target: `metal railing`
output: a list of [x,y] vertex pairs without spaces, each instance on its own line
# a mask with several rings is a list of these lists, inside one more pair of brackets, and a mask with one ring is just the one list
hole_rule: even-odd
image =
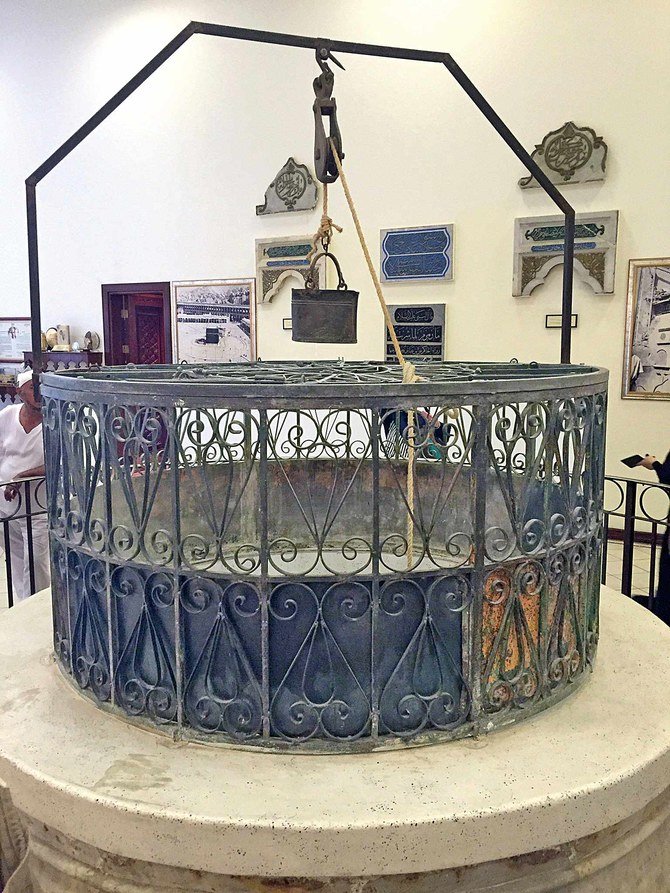
[[[606,475],[605,483],[604,521],[607,534],[603,543],[602,583],[612,576],[609,549],[613,541],[621,540],[623,544],[620,590],[623,594],[641,600],[651,609],[655,608],[656,590],[656,581],[660,556],[659,547],[668,528],[670,511],[670,487],[653,480],[646,481],[633,478]],[[638,555],[642,548],[649,549],[649,564],[644,591],[634,592],[634,573],[636,549]],[[619,519],[622,526],[613,526],[612,519]]]
[[[625,595],[643,600],[650,609],[654,608],[659,559],[659,551],[664,533],[668,526],[670,511],[670,486],[651,481],[607,475],[605,479],[605,528],[609,534],[604,538],[601,580],[604,584],[619,571],[612,566],[610,545],[614,542],[622,541],[620,591]],[[7,602],[10,608],[14,605],[10,534],[10,524],[25,522],[29,577],[32,590],[35,586],[35,560],[33,542],[33,525],[35,516],[46,516],[46,494],[44,476],[0,483],[0,592],[6,592]],[[642,549],[648,550],[649,559],[644,590],[638,591],[640,582],[634,580],[635,559]],[[5,499],[5,490],[10,487],[17,492],[12,501]],[[615,519],[620,520],[620,526],[615,526]]]
[[[44,475],[0,483],[0,548],[2,555],[0,577],[0,591],[6,591],[7,603],[10,608],[14,605],[14,590],[17,583],[16,574],[19,567],[23,567],[27,557],[29,583],[31,593],[35,592],[37,579],[34,537],[35,527],[35,519],[39,517],[45,518],[47,510],[46,501],[46,488]],[[23,556],[17,555],[17,550],[23,548]]]

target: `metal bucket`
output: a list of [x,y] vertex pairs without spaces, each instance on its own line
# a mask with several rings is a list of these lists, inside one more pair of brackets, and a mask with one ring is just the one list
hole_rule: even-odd
[[[349,290],[343,278],[340,266],[335,256],[323,251],[316,254],[310,266],[305,289],[292,289],[292,340],[296,342],[321,343],[357,343],[357,316],[358,292]],[[339,282],[336,289],[319,289],[315,280],[316,264],[320,257],[331,258],[337,268]]]

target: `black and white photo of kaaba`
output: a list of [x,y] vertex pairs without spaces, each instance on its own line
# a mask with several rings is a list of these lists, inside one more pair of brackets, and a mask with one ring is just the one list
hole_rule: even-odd
[[256,348],[254,279],[238,280],[204,280],[173,283],[174,354],[177,362],[185,362],[194,364],[252,362],[256,360]]

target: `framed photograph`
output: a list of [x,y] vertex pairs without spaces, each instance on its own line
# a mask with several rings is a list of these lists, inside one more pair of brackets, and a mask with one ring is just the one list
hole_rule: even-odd
[[173,344],[174,362],[205,363],[254,362],[256,355],[255,279],[234,280],[204,280],[172,282]]
[[670,258],[630,259],[626,320],[625,346],[623,370],[622,397],[632,397],[650,399],[670,399]]
[[69,350],[71,341],[70,336],[70,326],[62,324],[57,326],[57,344],[59,345],[66,346]]
[[0,317],[0,363],[6,361],[23,362],[23,352],[32,350],[31,330],[29,317]]
[[0,360],[0,385],[15,385],[16,381],[16,376],[18,373],[26,368],[22,360],[20,361],[8,361]]

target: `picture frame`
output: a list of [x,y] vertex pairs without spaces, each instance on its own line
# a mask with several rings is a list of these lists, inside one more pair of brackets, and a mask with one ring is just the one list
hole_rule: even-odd
[[58,346],[70,348],[71,341],[70,332],[70,325],[60,324],[56,326],[57,332],[57,344]]
[[191,280],[172,282],[173,356],[176,363],[184,362],[197,364],[239,362],[255,362],[257,355],[255,278],[239,279]]
[[0,385],[8,386],[6,385],[15,386],[17,374],[26,368],[23,360],[14,360],[10,361],[0,360]]
[[9,362],[23,362],[23,352],[32,350],[31,317],[0,317],[0,363]]
[[670,257],[660,258],[634,259],[629,260],[629,270],[625,333],[622,390],[622,398],[655,399],[670,400]]

